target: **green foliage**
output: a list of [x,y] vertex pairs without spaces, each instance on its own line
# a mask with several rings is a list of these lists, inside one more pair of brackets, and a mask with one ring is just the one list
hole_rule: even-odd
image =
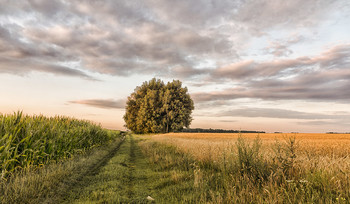
[[126,127],[136,133],[150,133],[169,132],[181,130],[184,127],[189,127],[192,120],[191,115],[192,111],[194,108],[193,102],[186,87],[182,88],[182,84],[180,81],[176,80],[169,82],[165,85],[163,81],[154,78],[148,82],[144,82],[141,86],[136,88],[134,92],[128,98],[124,119],[126,123]]
[[51,161],[58,161],[58,160],[71,157],[72,154],[82,152],[95,146],[104,144],[111,139],[112,135],[109,131],[102,129],[101,127],[90,122],[59,116],[48,118],[41,115],[37,116],[27,116],[22,114],[22,111],[11,115],[4,115],[0,114],[0,166],[1,178],[3,178],[8,174],[18,169],[26,168],[30,166],[44,165]]

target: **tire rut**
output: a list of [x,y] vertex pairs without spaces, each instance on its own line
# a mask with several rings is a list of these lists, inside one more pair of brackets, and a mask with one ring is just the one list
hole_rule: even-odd
[[102,168],[107,164],[109,160],[113,158],[116,154],[125,140],[126,139],[126,135],[124,135],[121,141],[107,154],[95,163],[89,166],[88,169],[82,172],[79,172],[79,169],[77,174],[73,174],[70,178],[63,180],[61,184],[57,186],[56,190],[54,190],[43,200],[38,202],[41,203],[64,203],[69,202],[70,198],[66,197],[70,194],[74,194],[77,190],[75,190],[84,187],[88,182],[88,177],[93,176],[99,173]]
[[130,148],[129,157],[128,174],[128,181],[129,179],[128,186],[128,195],[129,199],[132,199],[135,193],[134,190],[134,184],[135,180],[134,175],[135,157],[135,142],[133,137],[131,135],[130,138]]

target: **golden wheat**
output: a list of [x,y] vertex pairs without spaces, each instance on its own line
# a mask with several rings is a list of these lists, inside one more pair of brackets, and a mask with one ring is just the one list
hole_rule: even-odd
[[215,163],[219,163],[236,155],[236,142],[239,136],[241,136],[247,140],[253,140],[258,136],[262,142],[262,149],[263,157],[267,160],[273,159],[276,154],[275,152],[277,143],[284,143],[291,137],[295,137],[297,144],[296,143],[297,156],[296,161],[301,168],[309,170],[313,168],[322,169],[326,171],[335,173],[340,172],[350,172],[350,134],[332,134],[310,133],[289,133],[285,134],[277,133],[266,133],[262,134],[252,133],[246,133],[242,134],[236,133],[168,133],[170,134],[153,135],[152,139],[159,142],[174,145],[180,150],[190,154],[197,159],[203,161],[211,161]]

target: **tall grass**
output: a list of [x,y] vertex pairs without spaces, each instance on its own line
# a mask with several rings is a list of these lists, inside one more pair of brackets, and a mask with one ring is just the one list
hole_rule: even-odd
[[72,158],[55,163],[51,163],[39,168],[33,167],[24,169],[9,177],[5,180],[0,181],[0,203],[8,204],[29,203],[62,203],[67,194],[67,192],[80,187],[80,182],[83,182],[86,176],[94,174],[95,170],[100,168],[102,164],[101,162],[111,154],[120,145],[124,138],[117,132],[115,134],[120,136],[112,140],[113,142],[88,150],[83,154],[75,154]]
[[22,169],[31,166],[38,166],[46,164],[53,161],[57,161],[62,159],[71,157],[72,154],[82,152],[95,146],[102,145],[111,139],[112,134],[100,126],[88,121],[59,116],[51,117],[46,117],[42,115],[34,116],[23,115],[21,111],[13,114],[7,115],[0,114],[0,170],[1,176],[0,180],[18,169]]
[[[253,140],[241,137],[235,138],[232,144],[227,141],[220,141],[219,134],[214,138],[199,139],[196,135],[188,138],[184,136],[174,137],[170,135],[154,136],[150,140],[142,144],[142,149],[150,158],[150,162],[157,168],[168,169],[172,171],[183,170],[184,167],[189,168],[188,172],[192,172],[193,186],[193,202],[212,203],[350,203],[350,158],[348,153],[349,147],[337,152],[327,156],[324,151],[317,154],[319,146],[307,146],[308,157],[304,156],[306,147],[303,141],[298,141],[296,137],[288,137],[283,140],[276,140],[272,143],[257,138]],[[328,160],[328,156],[332,157],[334,161]],[[325,145],[323,149],[328,149]]]

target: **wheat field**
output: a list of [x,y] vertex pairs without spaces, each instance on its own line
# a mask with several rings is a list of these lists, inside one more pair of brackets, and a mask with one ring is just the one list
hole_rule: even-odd
[[202,203],[349,203],[350,197],[350,134],[322,134],[294,133],[284,134],[278,133],[270,134],[244,133],[240,134],[230,133],[170,133],[166,134],[152,135],[141,145],[145,154],[149,157],[152,164],[161,169],[179,169],[174,178],[183,172],[188,173],[193,181],[194,194],[193,199]]
[[350,134],[336,134],[314,133],[246,133],[242,134],[238,133],[170,133],[151,136],[153,140],[163,143],[174,145],[180,150],[190,154],[198,160],[207,161],[211,161],[219,163],[224,159],[235,156],[236,152],[236,143],[238,138],[241,137],[248,141],[252,141],[258,137],[262,144],[261,151],[265,159],[269,160],[275,157],[276,153],[276,149],[278,145],[288,143],[290,138],[295,138],[296,163],[303,169],[323,169],[323,170],[335,173],[340,172],[350,172]]

